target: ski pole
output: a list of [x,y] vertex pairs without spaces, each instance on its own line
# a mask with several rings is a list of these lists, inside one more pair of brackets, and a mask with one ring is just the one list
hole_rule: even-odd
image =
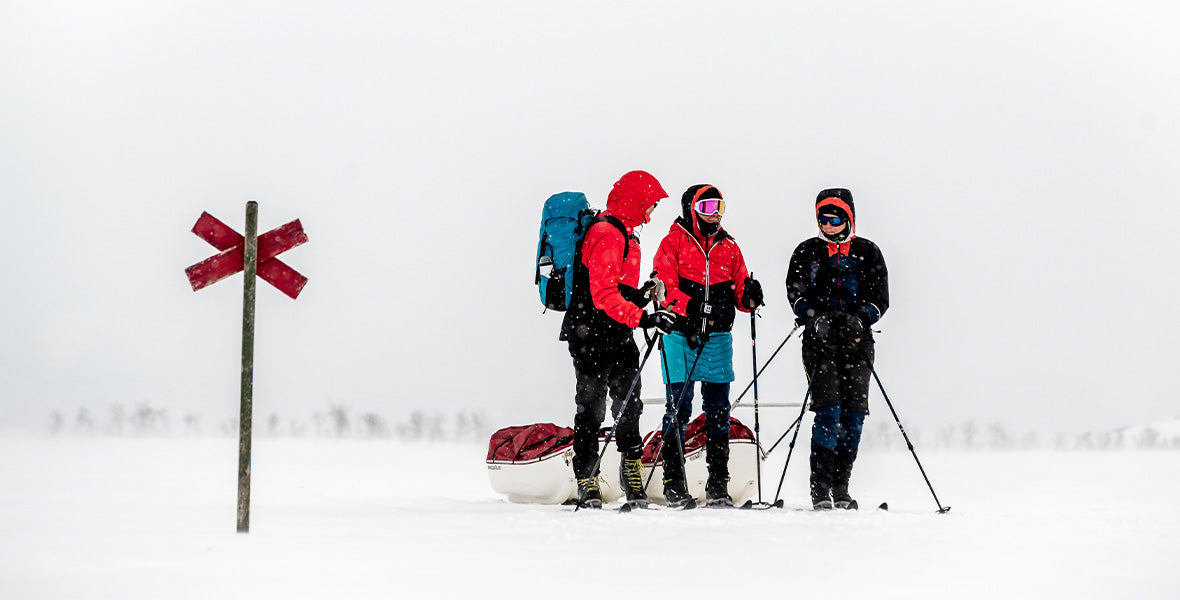
[[758,381],[756,350],[756,308],[750,315],[751,346],[752,352],[752,368],[754,369],[753,384],[754,395],[755,437],[755,444],[756,450],[755,454],[758,497],[758,505],[763,504],[762,493],[761,468],[762,457],[758,455],[761,452],[760,435],[759,399],[757,379]]
[[943,514],[950,510],[950,506],[943,507],[937,496],[927,475],[919,460],[913,445],[905,431],[899,418],[885,390],[881,381],[871,362],[866,360],[882,394],[906,442],[908,448],[913,456],[922,475],[938,507],[938,513]]
[[[660,348],[663,371],[662,375],[670,379],[670,372],[668,366],[665,346],[662,338],[660,341]],[[655,466],[659,463],[660,459],[658,452],[653,456],[653,464],[652,473],[649,475],[644,487],[645,493],[654,475]],[[671,417],[671,424],[675,426],[679,431],[678,418],[675,412]],[[667,435],[667,429],[662,420],[661,429],[661,441]],[[665,419],[669,416],[666,408]],[[661,447],[657,442],[657,450]]]
[[[755,380],[770,364],[789,340],[799,328],[801,325],[797,323],[791,331],[779,345],[771,356],[762,367],[756,371]],[[753,380],[751,382],[731,405],[731,409],[736,408],[753,385]]]
[[[596,477],[607,448],[613,438],[619,423],[632,399],[632,395],[636,386],[640,380],[643,369],[652,351],[657,344],[649,344],[644,354],[637,371],[629,387],[618,414],[619,416],[615,420],[599,453],[594,466],[591,472],[591,477]],[[579,500],[575,508],[574,513],[578,510],[585,501],[584,491],[579,494]],[[662,335],[657,329],[656,336]]]
[[[681,458],[683,461],[683,440],[681,440],[680,429],[678,418],[679,411],[688,390],[692,384],[691,379],[704,348],[705,343],[701,342],[691,367],[687,375],[676,403],[671,407],[673,410],[671,419],[669,425],[673,427],[677,445],[681,443]],[[653,467],[644,486],[645,493],[654,475],[654,466],[658,460],[666,437],[668,428],[663,428],[660,441],[657,444],[653,458]],[[667,369],[666,362],[665,369]],[[665,464],[665,471],[667,467]]]
[[802,404],[801,410],[797,420],[797,425],[795,432],[789,445],[789,449],[775,497],[774,505],[778,505],[782,487],[789,462],[792,455],[801,425],[802,419],[807,407],[807,403],[818,371],[818,366],[812,372],[808,379],[809,383]]

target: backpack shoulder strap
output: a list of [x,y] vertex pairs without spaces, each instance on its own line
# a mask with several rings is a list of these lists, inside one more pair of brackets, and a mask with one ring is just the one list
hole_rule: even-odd
[[624,253],[623,257],[626,258],[629,252],[630,239],[625,226],[621,220],[613,216],[600,216],[595,219],[595,222],[605,222],[610,224],[619,230],[624,239],[625,243]]

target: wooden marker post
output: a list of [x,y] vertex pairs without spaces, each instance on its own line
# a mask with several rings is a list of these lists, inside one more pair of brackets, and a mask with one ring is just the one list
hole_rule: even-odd
[[246,211],[246,227],[244,257],[244,283],[243,304],[241,382],[239,436],[238,496],[237,507],[237,532],[244,533],[249,532],[251,454],[252,450],[252,417],[253,385],[257,253],[257,223],[258,207],[256,201],[248,201]]
[[261,235],[257,234],[258,203],[250,200],[246,207],[246,233],[244,237],[206,212],[201,215],[191,231],[222,252],[185,269],[194,292],[240,271],[244,271],[240,413],[237,516],[237,532],[249,532],[251,467],[256,285],[257,278],[262,278],[293,299],[297,298],[307,281],[305,277],[276,258],[278,254],[309,241],[298,219]]

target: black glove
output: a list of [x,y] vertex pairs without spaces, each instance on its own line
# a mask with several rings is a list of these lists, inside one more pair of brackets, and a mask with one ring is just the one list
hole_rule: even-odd
[[744,289],[742,301],[744,306],[753,309],[758,307],[764,305],[764,296],[762,288],[759,282],[751,277],[746,277],[744,284]]
[[639,326],[645,329],[649,329],[654,328],[662,334],[667,334],[673,331],[677,323],[677,316],[670,311],[664,310],[660,310],[653,313],[643,313],[639,322]]
[[687,344],[690,350],[696,350],[701,346],[707,343],[709,339],[709,332],[694,331],[685,335]]
[[842,344],[856,343],[867,337],[867,329],[859,318],[842,311],[832,311],[814,319],[809,325],[812,329],[814,336],[824,342]]
[[820,340],[825,340],[829,338],[831,334],[831,314],[825,314],[810,319],[806,321],[806,327],[813,336]]
[[868,305],[863,305],[856,313],[856,317],[860,319],[866,329],[870,328],[874,321],[879,318],[879,314],[876,309]]
[[645,288],[636,288],[620,283],[617,287],[624,299],[642,308],[646,307],[649,301]]

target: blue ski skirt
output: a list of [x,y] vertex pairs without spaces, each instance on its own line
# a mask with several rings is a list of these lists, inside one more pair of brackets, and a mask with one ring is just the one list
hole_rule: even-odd
[[721,332],[711,333],[708,341],[701,352],[700,358],[693,370],[693,363],[696,359],[697,351],[689,348],[684,334],[674,332],[663,336],[664,344],[664,354],[661,367],[664,384],[685,382],[688,371],[692,370],[691,382],[729,383],[734,381],[732,336],[731,332]]

